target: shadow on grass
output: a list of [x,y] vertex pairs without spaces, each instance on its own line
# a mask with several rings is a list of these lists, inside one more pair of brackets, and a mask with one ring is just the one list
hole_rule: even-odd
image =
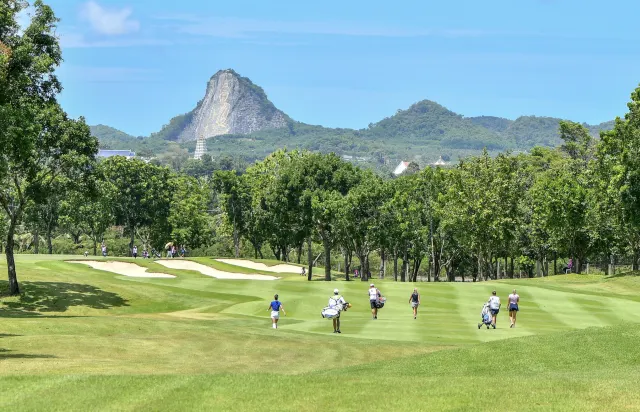
[[13,351],[6,349],[0,349],[0,360],[11,359],[51,359],[57,357],[53,355],[42,355],[30,354],[8,353]]
[[[39,317],[48,312],[66,312],[70,307],[81,306],[97,309],[106,309],[117,307],[128,306],[127,301],[115,293],[104,291],[93,286],[73,283],[49,282],[21,282],[21,295],[14,298],[9,298],[0,309],[0,317]],[[0,284],[0,290],[6,291],[9,283],[3,280]]]
[[632,272],[627,272],[617,273],[613,275],[609,275],[605,276],[605,279],[610,279],[626,277],[635,277],[640,276],[640,271],[630,271]]

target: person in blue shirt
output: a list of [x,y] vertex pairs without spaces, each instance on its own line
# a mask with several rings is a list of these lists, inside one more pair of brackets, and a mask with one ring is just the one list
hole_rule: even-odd
[[281,310],[286,317],[286,313],[282,304],[278,299],[278,294],[274,295],[274,299],[270,304],[268,310],[272,311],[271,312],[272,326],[275,329],[277,329],[277,325],[279,318],[279,314]]

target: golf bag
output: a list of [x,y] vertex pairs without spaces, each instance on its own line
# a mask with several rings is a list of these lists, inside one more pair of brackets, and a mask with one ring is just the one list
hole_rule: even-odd
[[380,297],[376,303],[376,308],[380,309],[383,308],[386,302],[386,298],[384,297]]
[[162,257],[160,253],[155,249],[152,249],[151,252],[152,257],[156,258],[160,258]]
[[482,308],[481,316],[482,322],[483,324],[488,326],[491,325],[492,321],[492,317],[490,311],[489,304],[485,303]]
[[340,316],[341,311],[347,311],[347,309],[352,306],[348,303],[343,304],[345,305],[337,305],[333,307],[327,307],[323,308],[321,314],[323,318],[332,319]]

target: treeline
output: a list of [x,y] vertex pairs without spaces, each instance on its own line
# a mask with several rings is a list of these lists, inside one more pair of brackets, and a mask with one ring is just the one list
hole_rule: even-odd
[[279,151],[252,166],[243,175],[217,172],[215,182],[226,224],[232,232],[237,256],[242,241],[252,244],[256,257],[262,257],[265,245],[277,259],[299,258],[315,241],[323,244],[326,278],[330,280],[331,254],[338,252],[344,260],[343,268],[348,279],[354,256],[359,260],[364,281],[372,270],[369,259],[374,255],[391,264],[395,279],[414,281],[423,267],[429,281],[468,275],[478,280],[513,275],[516,269],[533,276],[536,269],[544,275],[561,272],[557,259],[573,259],[573,271],[580,273],[588,261],[609,262],[616,257],[629,259],[636,270],[640,251],[640,95],[640,88],[633,93],[625,119],[617,119],[613,130],[603,133],[597,141],[582,124],[561,121],[559,133],[563,143],[558,149],[535,148],[529,154],[489,156],[486,151],[480,156],[467,158],[451,169],[431,168],[387,181],[366,170],[359,169],[335,156],[299,151]]

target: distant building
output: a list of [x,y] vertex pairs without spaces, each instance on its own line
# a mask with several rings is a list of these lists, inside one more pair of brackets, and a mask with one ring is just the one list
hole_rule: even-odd
[[196,147],[194,155],[194,159],[198,160],[202,158],[202,157],[206,152],[206,142],[205,138],[201,135],[198,139],[196,143]]
[[98,152],[97,157],[102,158],[107,158],[115,156],[122,156],[128,158],[126,159],[130,159],[136,156],[136,153],[130,150],[106,150],[100,149]]
[[435,166],[446,166],[448,163],[443,160],[441,155],[439,158],[440,159],[430,165]]
[[397,176],[401,175],[402,173],[406,171],[409,166],[410,162],[402,161],[396,168],[393,173]]

